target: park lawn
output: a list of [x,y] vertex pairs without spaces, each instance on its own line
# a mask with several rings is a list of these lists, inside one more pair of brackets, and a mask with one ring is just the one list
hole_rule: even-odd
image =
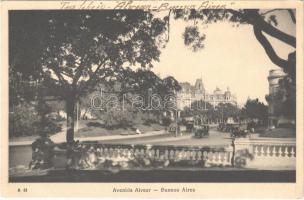
[[152,124],[148,125],[140,124],[135,125],[131,128],[121,128],[111,129],[107,129],[103,127],[95,126],[87,126],[83,124],[84,127],[75,132],[75,137],[92,137],[101,136],[120,135],[132,135],[136,134],[135,130],[138,129],[139,129],[142,134],[153,131],[159,131],[165,129],[165,127],[158,124]]
[[289,128],[275,128],[277,129],[270,130],[266,130],[261,133],[260,132],[260,137],[265,137],[282,138],[295,138],[296,136],[296,134],[295,129]]
[[[75,137],[93,137],[100,136],[121,135],[131,135],[136,134],[135,131],[137,127],[143,134],[148,132],[155,131],[164,130],[165,128],[164,126],[157,124],[152,124],[148,125],[140,124],[135,125],[131,128],[125,128],[107,129],[102,127],[96,126],[87,126],[87,124],[91,122],[99,123],[102,121],[98,120],[81,120],[80,119],[79,124],[80,129],[77,131],[75,131]],[[37,135],[33,135],[31,136],[27,136],[13,137],[8,140],[11,142],[27,142],[36,140],[39,136]],[[65,123],[63,122],[58,122],[63,126],[61,127],[65,127]]]

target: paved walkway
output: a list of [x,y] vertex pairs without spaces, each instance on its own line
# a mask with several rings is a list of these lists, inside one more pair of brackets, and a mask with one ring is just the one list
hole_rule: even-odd
[[[75,137],[75,140],[84,141],[97,141],[112,140],[117,141],[115,140],[128,139],[133,139],[147,137],[154,136],[158,136],[163,135],[168,133],[164,130],[159,130],[161,131],[152,131],[145,133],[141,134],[127,135],[112,135],[106,136],[86,137]],[[50,138],[53,142],[58,143],[65,142],[66,140],[66,130],[65,127],[62,131],[50,137]],[[33,141],[12,141],[14,142],[9,142],[9,146],[10,146],[31,145]]]

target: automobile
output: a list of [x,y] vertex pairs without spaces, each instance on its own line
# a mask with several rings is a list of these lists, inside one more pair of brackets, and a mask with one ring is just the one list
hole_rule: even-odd
[[186,131],[189,132],[193,132],[194,130],[194,123],[189,122],[189,123],[186,124]]
[[217,128],[218,131],[224,131],[225,127],[225,123],[219,123],[218,127]]
[[178,130],[178,125],[177,124],[173,122],[173,123],[170,124],[168,128],[168,132],[173,133],[177,132],[176,131],[177,128]]
[[209,126],[207,125],[198,125],[200,126],[195,126],[194,129],[195,137],[198,138],[208,137],[209,135]]
[[241,126],[237,126],[239,127],[233,127],[231,131],[231,137],[235,138],[240,137],[246,137],[249,133],[249,132],[245,127],[245,129]]

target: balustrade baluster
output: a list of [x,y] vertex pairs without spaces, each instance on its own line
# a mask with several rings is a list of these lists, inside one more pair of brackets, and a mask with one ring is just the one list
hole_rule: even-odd
[[169,153],[167,149],[165,151],[165,159],[168,159]]
[[272,156],[275,157],[276,157],[277,153],[276,148],[276,146],[273,146]]
[[170,150],[170,159],[174,159],[174,152],[175,154],[174,150]]
[[217,164],[218,162],[218,153],[217,152],[213,152],[213,159],[212,163]]
[[216,163],[216,153],[214,152],[212,152],[212,163]]
[[282,147],[280,145],[278,152],[278,156],[281,157],[283,156]]
[[181,150],[181,155],[180,156],[182,160],[185,160],[185,151],[183,150]]
[[295,157],[295,152],[294,147],[291,147],[291,157]]
[[227,154],[229,154],[227,152],[223,152],[223,161],[222,161],[224,166],[227,165],[228,158]]
[[230,165],[230,160],[229,159],[230,155],[229,157],[230,153],[226,152],[225,151],[224,157],[224,161],[223,161],[225,165]]
[[226,165],[227,159],[227,152],[223,152],[222,159],[223,166],[224,165]]
[[258,156],[258,146],[254,146],[254,156]]
[[270,156],[270,146],[267,146],[266,152],[266,156]]
[[154,158],[156,154],[155,149],[151,149],[151,153]]
[[139,153],[139,149],[136,148],[134,154],[137,156]]
[[186,160],[190,160],[190,151],[186,151]]
[[224,160],[225,152],[221,152],[220,155],[220,164],[223,165],[224,165],[224,161],[223,163]]
[[209,152],[205,151],[203,153],[203,160],[208,160],[208,153]]
[[286,145],[285,149],[285,153],[284,151],[285,157],[288,157],[288,147]]
[[108,148],[104,148],[104,153],[107,158],[111,157],[109,155],[109,153]]
[[223,156],[223,154],[224,153],[220,152],[218,154],[218,164],[221,164],[219,165],[223,164],[222,160]]
[[196,160],[196,155],[195,157],[196,152],[194,151],[195,150],[191,151],[191,158],[192,160]]
[[194,155],[193,156],[194,160],[198,160],[198,151],[194,151]]
[[265,151],[264,153],[264,148],[265,147],[261,146],[261,156],[264,156]]
[[197,160],[202,160],[202,153],[203,152],[199,151],[197,153]]

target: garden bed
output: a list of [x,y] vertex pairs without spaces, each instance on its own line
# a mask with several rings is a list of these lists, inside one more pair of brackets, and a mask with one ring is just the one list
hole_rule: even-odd
[[99,126],[86,126],[80,129],[76,132],[75,131],[75,136],[76,138],[87,137],[105,136],[118,135],[133,135],[137,134],[136,131],[137,128],[142,134],[153,131],[165,130],[165,127],[158,124],[142,125],[144,124],[137,124],[132,127],[122,128],[117,128],[111,129]]
[[261,137],[265,137],[280,138],[294,138],[296,137],[296,133],[295,129],[289,128],[275,128],[277,129],[270,130],[266,130],[262,132],[261,132],[259,136]]

